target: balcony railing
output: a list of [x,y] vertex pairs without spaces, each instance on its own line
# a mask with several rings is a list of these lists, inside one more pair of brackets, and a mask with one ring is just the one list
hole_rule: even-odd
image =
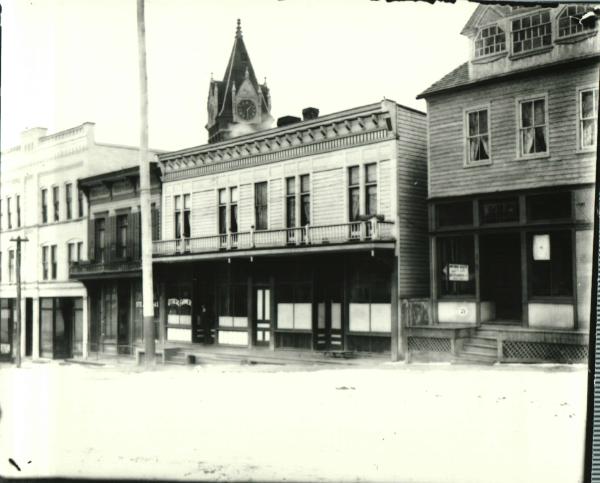
[[394,223],[374,219],[366,221],[359,221],[341,224],[313,226],[308,225],[303,227],[243,232],[223,234],[201,237],[153,241],[153,255],[158,256],[165,256],[186,253],[206,253],[233,250],[261,248],[281,248],[297,246],[309,246],[370,241],[395,241]]
[[128,272],[142,269],[140,260],[121,260],[123,261],[101,262],[97,262],[83,261],[71,263],[69,269],[70,278],[77,278],[82,276],[99,275],[111,273]]

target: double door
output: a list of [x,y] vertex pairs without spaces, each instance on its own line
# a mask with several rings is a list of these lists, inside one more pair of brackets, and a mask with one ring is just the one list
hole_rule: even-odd
[[318,290],[317,297],[317,350],[343,350],[342,312],[342,287],[340,283],[332,282],[327,282]]

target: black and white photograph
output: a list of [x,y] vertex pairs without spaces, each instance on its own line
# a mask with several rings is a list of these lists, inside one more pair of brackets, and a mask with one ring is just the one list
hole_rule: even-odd
[[0,478],[29,480],[53,478],[105,480],[474,483],[576,483],[589,481],[596,317],[598,202],[596,181],[600,63],[600,3],[342,0],[4,0],[1,6],[0,205]]

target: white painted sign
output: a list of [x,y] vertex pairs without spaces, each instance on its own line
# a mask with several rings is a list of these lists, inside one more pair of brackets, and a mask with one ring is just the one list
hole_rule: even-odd
[[469,266],[465,264],[449,264],[448,269],[449,281],[469,281]]
[[533,259],[536,261],[546,261],[550,260],[550,234],[539,234],[533,236]]

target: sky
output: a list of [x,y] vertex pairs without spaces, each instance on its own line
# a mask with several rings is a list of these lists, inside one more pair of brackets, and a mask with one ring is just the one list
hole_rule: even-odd
[[[355,0],[146,0],[146,20],[149,111],[149,143],[151,148],[173,150],[207,143],[207,95],[210,78],[222,79],[233,44],[237,18],[241,19],[244,40],[258,80],[266,79],[271,92],[273,117],[300,115],[303,108],[311,105],[326,114],[378,101],[385,97],[424,111],[426,103],[415,96],[468,58],[468,39],[459,34],[478,4],[458,0],[456,4]],[[2,93],[0,141],[3,150],[19,144],[19,135],[24,129],[41,126],[53,133],[88,121],[96,123],[96,139],[100,142],[131,145],[139,144],[139,87],[136,0],[3,0],[2,5]]]

